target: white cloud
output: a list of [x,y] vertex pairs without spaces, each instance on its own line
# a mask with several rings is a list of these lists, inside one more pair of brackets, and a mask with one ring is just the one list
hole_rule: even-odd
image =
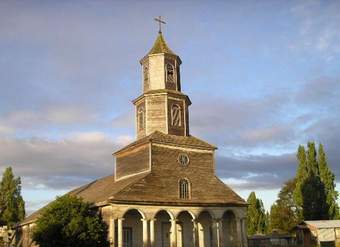
[[22,139],[8,138],[0,138],[0,170],[4,170],[6,166],[12,166],[16,174],[25,178],[25,185],[31,188],[40,188],[44,187],[53,188],[68,188],[85,183],[92,179],[107,175],[113,173],[113,164],[112,152],[120,147],[120,144],[111,139],[103,133],[99,132],[85,132],[68,135],[58,140],[49,140],[41,138]]
[[301,1],[291,9],[291,13],[297,18],[299,25],[297,25],[298,31],[298,36],[292,45],[292,49],[300,49],[311,52],[317,52],[323,55],[325,59],[330,60],[334,58],[334,56],[340,53],[340,1],[330,1],[312,0],[310,1]]
[[76,133],[73,133],[66,139],[69,140],[81,143],[89,143],[94,142],[92,143],[102,142],[106,142],[109,140],[107,136],[102,132],[80,132]]
[[13,111],[0,115],[0,135],[2,132],[7,133],[14,133],[15,131],[26,130],[37,130],[46,128],[77,125],[79,129],[79,127],[97,121],[96,116],[92,111],[81,106],[60,106],[56,105],[54,106],[42,107],[36,110],[21,110]]
[[12,134],[14,131],[14,129],[8,126],[3,125],[2,126],[0,122],[0,137],[1,135],[5,135]]

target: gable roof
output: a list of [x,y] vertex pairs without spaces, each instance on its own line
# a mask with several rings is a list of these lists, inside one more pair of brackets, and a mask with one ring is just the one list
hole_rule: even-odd
[[304,223],[308,225],[318,229],[323,228],[340,228],[340,220],[317,220],[313,221],[304,221]]
[[193,136],[179,136],[175,135],[165,134],[159,131],[155,131],[149,135],[140,139],[130,144],[115,152],[114,154],[117,154],[132,147],[147,143],[149,142],[154,143],[172,145],[202,149],[206,149],[213,150],[217,149],[217,147],[206,142],[200,139]]

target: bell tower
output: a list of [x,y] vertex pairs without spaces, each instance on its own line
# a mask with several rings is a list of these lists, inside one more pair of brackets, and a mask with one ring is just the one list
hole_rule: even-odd
[[181,61],[179,57],[171,51],[167,45],[162,33],[160,31],[156,40],[152,48],[149,52],[140,62],[142,66],[143,74],[143,89],[144,93],[151,90],[166,89],[178,91],[181,92],[180,79],[180,69]]
[[185,136],[189,136],[189,117],[188,108],[191,103],[189,97],[181,92],[181,87],[180,66],[182,62],[178,55],[175,54],[168,46],[160,29],[158,35],[151,50],[139,61],[142,67],[142,78],[143,90],[142,95],[133,101],[136,109],[136,130],[138,139],[148,135],[155,131],[160,131],[166,134]]

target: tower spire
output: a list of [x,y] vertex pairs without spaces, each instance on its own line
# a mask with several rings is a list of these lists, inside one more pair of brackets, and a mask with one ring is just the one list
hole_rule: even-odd
[[165,24],[167,23],[163,20],[162,21],[162,17],[160,16],[153,19],[155,20],[155,21],[159,23],[159,33],[162,33],[162,29],[161,31],[162,26],[160,25]]

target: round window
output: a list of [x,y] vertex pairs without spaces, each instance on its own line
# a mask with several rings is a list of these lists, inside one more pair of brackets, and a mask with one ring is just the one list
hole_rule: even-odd
[[180,155],[179,153],[178,160],[179,164],[183,166],[187,166],[189,163],[189,158],[187,154],[181,153]]

